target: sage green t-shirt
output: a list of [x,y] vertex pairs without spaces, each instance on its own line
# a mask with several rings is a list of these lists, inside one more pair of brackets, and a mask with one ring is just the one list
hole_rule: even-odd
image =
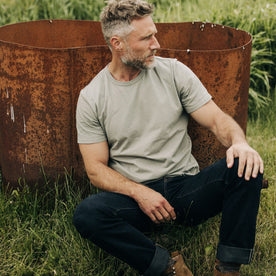
[[191,141],[187,132],[188,114],[196,110],[209,101],[211,97],[200,81],[188,67],[174,59],[157,57],[154,68],[141,71],[136,78],[128,82],[121,82],[114,79],[106,66],[81,92],[78,100],[77,111],[77,121],[78,143],[82,144],[98,143],[104,141],[108,142],[110,153],[109,166],[126,177],[137,182],[143,182],[167,176],[175,176],[185,174],[196,174],[199,170],[197,162],[191,153]]

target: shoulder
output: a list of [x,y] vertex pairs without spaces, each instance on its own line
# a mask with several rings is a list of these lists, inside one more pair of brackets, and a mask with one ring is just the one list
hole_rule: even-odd
[[165,58],[157,56],[155,58],[155,63],[153,69],[148,71],[151,72],[150,75],[155,75],[159,78],[158,79],[168,80],[172,81],[173,79],[173,71],[174,64],[176,60],[171,58]]
[[172,58],[163,58],[165,57],[156,56],[155,59],[155,64],[154,68],[157,70],[164,70],[171,69],[171,68],[177,60]]
[[104,84],[106,82],[104,81],[106,72],[105,73],[106,67],[100,71],[83,89],[81,91],[82,96],[89,97],[87,98],[91,97],[97,93]]
[[155,70],[167,73],[169,72],[173,74],[174,76],[175,72],[178,72],[187,73],[191,72],[191,71],[188,66],[187,66],[183,63],[179,61],[175,58],[166,58],[157,56],[155,57],[156,61],[155,66]]
[[100,71],[80,92],[79,98],[78,99],[78,103],[85,102],[89,105],[92,106],[97,105],[103,101],[105,97],[107,80],[106,79],[106,67]]

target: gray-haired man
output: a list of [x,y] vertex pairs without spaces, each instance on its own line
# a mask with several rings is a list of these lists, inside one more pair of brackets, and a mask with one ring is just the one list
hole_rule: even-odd
[[[88,176],[94,185],[105,191],[89,197],[80,203],[74,215],[74,224],[83,237],[88,239],[111,254],[126,262],[144,275],[193,275],[184,263],[181,255],[170,256],[167,250],[154,243],[143,234],[150,229],[152,224],[175,220],[179,223],[198,223],[222,212],[222,217],[216,264],[214,271],[215,275],[239,275],[240,264],[248,264],[251,259],[255,235],[256,216],[258,211],[260,192],[262,184],[263,163],[258,153],[247,144],[244,133],[234,120],[220,110],[212,100],[210,95],[192,71],[177,60],[155,57],[155,53],[160,46],[156,38],[157,30],[151,18],[153,7],[149,3],[139,0],[113,0],[108,2],[101,15],[102,28],[105,39],[112,53],[112,61],[81,92],[78,103],[77,114],[78,141]],[[199,172],[198,164],[191,153],[191,142],[187,133],[188,115],[199,123],[212,131],[224,146],[228,147],[226,158]]]

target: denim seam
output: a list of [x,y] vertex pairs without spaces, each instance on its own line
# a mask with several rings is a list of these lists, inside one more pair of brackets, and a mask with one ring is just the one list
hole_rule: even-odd
[[164,191],[164,195],[167,200],[168,196],[168,192],[167,187],[168,181],[165,177],[163,184],[164,186],[163,187]]

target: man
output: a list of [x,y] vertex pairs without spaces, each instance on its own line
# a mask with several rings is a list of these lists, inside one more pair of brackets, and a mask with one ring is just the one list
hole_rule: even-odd
[[[81,91],[77,108],[78,141],[88,176],[93,184],[105,192],[90,196],[80,203],[74,215],[74,223],[80,234],[108,252],[126,262],[145,276],[152,275],[192,275],[179,254],[170,255],[166,249],[155,244],[145,236],[144,232],[149,231],[153,223],[161,223],[172,220],[182,223],[198,223],[222,212],[222,217],[216,263],[214,271],[215,275],[239,275],[240,264],[248,264],[251,259],[255,235],[256,220],[262,183],[263,163],[258,153],[247,144],[244,133],[234,120],[220,110],[212,100],[209,94],[195,75],[183,64],[173,59],[167,59],[155,56],[156,51],[160,46],[155,36],[157,31],[151,17],[153,10],[152,5],[141,0],[110,0],[101,15],[102,30],[106,41],[112,53],[112,61]],[[191,142],[187,132],[188,114],[199,123],[212,131],[224,146],[228,147],[226,158],[199,172],[198,164],[191,154]]]

